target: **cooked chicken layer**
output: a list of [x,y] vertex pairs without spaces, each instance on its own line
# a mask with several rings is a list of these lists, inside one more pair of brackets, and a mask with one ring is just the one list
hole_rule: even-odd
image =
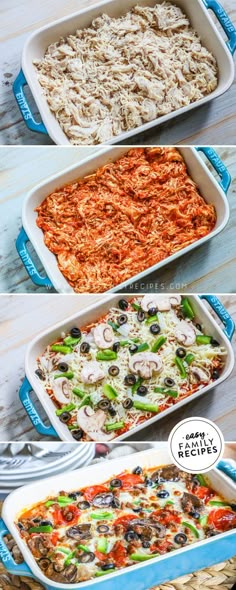
[[38,78],[50,108],[57,118],[60,125],[72,144],[99,144],[110,140],[111,138],[201,99],[217,88],[217,67],[215,58],[204,46],[185,15],[180,8],[168,2],[163,2],[152,7],[137,6],[121,18],[111,18],[105,14],[95,19],[89,28],[81,30],[49,46],[43,59],[34,61],[38,74]]
[[[113,163],[109,163],[92,174],[52,193],[39,205],[37,223],[44,233],[45,245],[56,255],[59,268],[66,279],[76,292],[103,292],[141,272],[211,232],[216,223],[216,213],[213,205],[205,202],[196,185],[189,176],[185,163],[179,151],[174,148],[134,148]],[[104,341],[103,346],[109,348],[109,333],[107,327],[97,338]]]

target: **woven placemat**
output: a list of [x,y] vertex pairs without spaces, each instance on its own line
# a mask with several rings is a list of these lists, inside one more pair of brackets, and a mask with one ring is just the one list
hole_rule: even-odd
[[[220,590],[231,590],[232,586],[236,583],[236,556],[234,558],[206,569],[187,575],[181,577],[173,581],[152,588],[151,590],[213,590],[217,587],[220,587]],[[34,579],[17,576],[13,576],[8,573],[0,560],[0,590],[44,590],[44,586],[34,580]],[[9,535],[8,540],[8,545],[11,550],[17,557],[17,551],[18,549]],[[0,513],[1,511],[1,501],[0,503]]]

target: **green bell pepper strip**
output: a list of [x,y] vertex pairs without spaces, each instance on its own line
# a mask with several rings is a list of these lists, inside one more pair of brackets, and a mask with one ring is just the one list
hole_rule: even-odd
[[74,377],[74,372],[70,371],[68,371],[66,372],[60,373],[55,375],[54,378],[54,379],[58,379],[59,378],[64,377],[70,380],[71,379]]
[[83,398],[86,394],[85,392],[76,387],[74,389],[73,387],[72,393],[81,398]]
[[77,430],[78,430],[78,424],[70,424],[67,426],[70,431]]
[[131,305],[135,311],[138,311],[142,309],[141,306],[135,303],[131,303]]
[[53,531],[53,527],[49,525],[43,525],[39,526],[32,527],[27,531],[31,534],[32,533],[51,533]]
[[117,354],[116,352],[109,349],[105,349],[102,351],[98,351],[96,357],[97,360],[102,360],[107,361],[114,360],[117,358]]
[[179,369],[180,375],[182,379],[185,379],[187,375],[186,372],[183,362],[180,358],[176,356],[175,359],[175,363],[178,369]]
[[64,554],[69,556],[71,554],[71,550],[69,549],[68,549],[61,547],[56,547],[56,551],[60,551],[60,552],[64,553]]
[[108,539],[105,537],[100,537],[98,538],[97,547],[97,551],[102,552],[100,553],[106,554],[108,549]]
[[74,501],[72,499],[67,496],[59,496],[56,500],[52,501],[53,500],[49,500],[49,501],[45,503],[45,505],[47,508],[51,506],[56,503],[57,503],[62,507],[70,504]]
[[155,341],[153,345],[152,344],[151,352],[157,352],[163,345],[166,342],[167,338],[163,336],[159,336],[159,338]]
[[192,363],[195,359],[195,355],[191,353],[187,354],[187,355],[184,360],[185,360],[185,362],[189,365],[193,364]]
[[175,390],[169,390],[165,388],[157,387],[155,387],[154,390],[155,393],[160,393],[166,396],[170,396],[174,398],[177,398],[178,396],[178,392]]
[[200,344],[205,345],[210,344],[212,339],[211,336],[205,335],[198,335],[197,334],[196,339],[197,344],[202,345]]
[[134,354],[136,354],[140,352],[142,352],[149,349],[149,345],[147,343],[143,343],[139,345],[138,346],[138,347]]
[[184,521],[180,524],[185,527],[189,529],[193,533],[196,538],[199,538],[199,532],[195,526],[190,523],[186,521]]
[[81,336],[77,338],[74,338],[70,336],[68,336],[63,340],[64,344],[72,347],[76,346],[80,341],[81,340]]
[[117,430],[123,428],[124,424],[124,422],[122,421],[121,421],[114,423],[106,424],[105,427],[108,432],[113,430]]
[[70,404],[69,404],[65,406],[64,406],[60,409],[56,410],[56,415],[59,416],[64,412],[69,412],[75,409],[76,407],[76,405],[72,403]]
[[194,319],[195,315],[190,302],[188,298],[186,297],[182,299],[181,307],[183,312],[184,316],[192,320]]
[[170,500],[168,500],[165,504],[164,506],[170,505],[174,505],[174,502]]
[[121,347],[128,345],[130,345],[134,343],[137,343],[141,340],[138,338],[131,338],[133,339],[119,341]]
[[200,515],[199,522],[203,527],[207,525],[208,519],[208,515],[202,515],[201,517]]
[[130,559],[134,560],[132,561],[136,561],[140,562],[152,559],[160,555],[159,554],[159,553],[152,554],[146,555],[144,554],[134,553],[130,555]]
[[111,401],[117,398],[118,397],[118,393],[117,392],[112,386],[108,384],[104,384],[103,388],[103,392],[106,397]]
[[90,517],[95,520],[109,519],[114,518],[114,514],[111,512],[106,511],[98,513],[95,512],[90,514]]
[[143,382],[143,380],[140,376],[134,384],[133,386],[132,384],[131,391],[133,395],[142,384]]
[[142,411],[146,411],[154,413],[158,413],[159,411],[159,407],[155,405],[143,402],[140,402],[135,400],[133,404],[133,406],[137,409]]
[[210,502],[209,500],[209,505],[214,506],[220,506],[224,507],[226,506],[230,507],[230,502],[218,501],[211,500]]
[[96,571],[94,575],[96,576],[94,577],[98,577],[113,573],[115,571],[117,571],[117,568],[113,567],[115,568],[108,570],[100,570]]
[[45,503],[45,507],[48,508],[58,502],[56,501],[58,500],[52,501],[50,500]]
[[82,400],[78,407],[78,409],[79,409],[84,406],[88,405],[92,407],[92,404],[90,395],[86,395]]
[[57,503],[64,504],[69,504],[73,503],[73,499],[68,496],[58,496],[57,501],[59,502]]
[[90,553],[90,550],[87,546],[80,544],[77,546],[77,549],[83,550],[85,552]]
[[152,324],[153,322],[158,321],[158,317],[156,313],[155,315],[149,317],[145,320],[145,324],[148,325]]
[[51,350],[55,352],[60,352],[64,354],[68,354],[72,352],[72,348],[69,346],[57,344],[55,344],[51,346]]
[[201,486],[207,487],[207,483],[206,483],[205,479],[202,474],[197,474],[196,477]]
[[76,551],[72,551],[74,552],[70,552],[70,553],[67,557],[64,562],[65,567],[66,566],[70,565],[71,561],[74,557],[76,553]]
[[118,331],[118,330],[120,326],[114,322],[109,320],[107,323],[112,327],[114,331]]

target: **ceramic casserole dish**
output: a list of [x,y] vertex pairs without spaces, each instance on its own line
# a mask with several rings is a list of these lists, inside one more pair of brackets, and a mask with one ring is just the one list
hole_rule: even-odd
[[[44,235],[42,231],[36,224],[37,216],[35,209],[52,191],[94,172],[98,168],[111,161],[115,161],[130,149],[126,147],[114,147],[112,148],[103,148],[95,152],[95,154],[84,159],[79,164],[69,168],[34,187],[28,194],[23,204],[22,217],[23,226],[16,241],[16,248],[29,276],[36,285],[43,286],[48,290],[53,287],[59,292],[75,292],[59,269],[56,257],[47,247],[44,242]],[[207,203],[212,203],[215,207],[217,219],[214,229],[207,235],[185,247],[149,268],[116,286],[112,291],[122,292],[129,284],[143,280],[150,273],[158,270],[167,264],[172,262],[182,255],[191,251],[222,231],[229,219],[229,206],[226,196],[231,180],[229,172],[215,151],[211,148],[200,148],[182,147],[178,148],[186,163],[189,175],[197,184],[203,197]],[[45,269],[47,277],[41,276],[27,247],[27,241],[31,242]],[[215,179],[198,153],[199,149],[203,152],[220,176],[220,183]]]
[[[118,295],[108,295],[99,301],[73,316],[45,331],[34,339],[26,351],[25,364],[25,378],[19,392],[20,399],[33,425],[40,435],[48,435],[66,441],[74,441],[71,432],[55,413],[55,405],[45,390],[42,384],[35,374],[35,371],[38,367],[36,359],[40,356],[48,345],[55,341],[62,332],[68,333],[73,326],[82,327],[99,319],[113,306],[117,305],[120,298]],[[234,355],[230,341],[236,328],[232,319],[217,297],[209,295],[203,296],[226,327],[223,331],[208,310],[201,297],[194,295],[189,295],[189,300],[195,314],[195,319],[203,326],[205,333],[211,334],[226,350],[226,358],[224,367],[220,377],[211,383],[165,410],[117,437],[113,441],[126,439],[130,434],[134,435],[147,426],[156,423],[162,418],[194,399],[202,395],[207,395],[216,385],[220,394],[220,383],[230,375],[234,365]],[[50,421],[50,427],[44,424],[30,396],[31,390],[34,390]]]
[[[56,588],[72,590],[76,588],[86,588],[90,590],[100,587],[106,590],[119,590],[123,584],[129,590],[133,589],[144,590],[178,577],[228,559],[235,555],[236,537],[236,530],[232,530],[190,545],[173,552],[153,558],[150,562],[141,563],[130,568],[125,568],[97,579],[75,584],[64,584],[50,581],[40,569],[27,546],[21,538],[14,522],[20,512],[28,506],[44,500],[48,496],[56,496],[61,489],[67,491],[104,482],[121,471],[128,469],[132,470],[138,465],[144,468],[151,468],[172,463],[167,449],[158,450],[152,449],[110,461],[104,461],[102,467],[102,475],[100,464],[92,466],[34,483],[20,488],[9,495],[4,502],[0,524],[0,555],[5,567],[12,573],[25,576],[34,576],[48,590],[55,590]],[[214,490],[222,495],[230,502],[234,502],[236,498],[236,476],[235,469],[230,468],[231,478],[227,477],[216,468],[206,474],[207,483],[212,486]],[[12,534],[24,557],[24,563],[16,565],[4,542],[4,536],[10,532]]]
[[[78,29],[88,27],[95,18],[104,13],[112,17],[118,17],[125,14],[134,6],[138,4],[145,6],[153,6],[162,0],[105,0],[92,7],[83,9],[78,12],[43,27],[34,32],[29,38],[24,47],[22,58],[22,69],[14,83],[13,90],[19,107],[26,124],[32,130],[48,134],[56,144],[63,145],[70,143],[67,137],[60,126],[56,118],[50,110],[37,78],[36,71],[32,61],[43,57],[48,46]],[[208,102],[224,93],[232,85],[234,78],[234,65],[232,56],[236,48],[236,30],[222,6],[215,0],[175,0],[175,4],[179,6],[187,14],[192,26],[201,38],[204,45],[215,56],[218,66],[219,78],[217,87],[212,93],[198,101],[135,128],[114,137],[106,143],[118,143],[122,141],[126,141],[132,136],[168,121],[197,107]],[[35,119],[24,92],[24,87],[28,84],[38,108],[42,121],[38,122]],[[209,14],[208,8],[214,11],[229,40],[225,44]]]

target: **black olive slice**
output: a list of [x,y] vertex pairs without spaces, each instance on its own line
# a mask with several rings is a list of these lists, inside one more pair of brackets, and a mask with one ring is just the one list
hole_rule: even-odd
[[77,558],[80,563],[89,563],[95,560],[95,554],[92,552],[84,552],[83,554],[78,557]]
[[127,315],[125,314],[120,315],[117,319],[117,322],[119,326],[123,325],[123,324],[127,323],[128,319]]
[[120,299],[118,303],[119,307],[122,311],[126,311],[127,310],[129,305],[127,300],[123,299]]
[[70,332],[71,337],[76,338],[80,338],[81,336],[81,332],[79,328],[75,327],[73,327]]

